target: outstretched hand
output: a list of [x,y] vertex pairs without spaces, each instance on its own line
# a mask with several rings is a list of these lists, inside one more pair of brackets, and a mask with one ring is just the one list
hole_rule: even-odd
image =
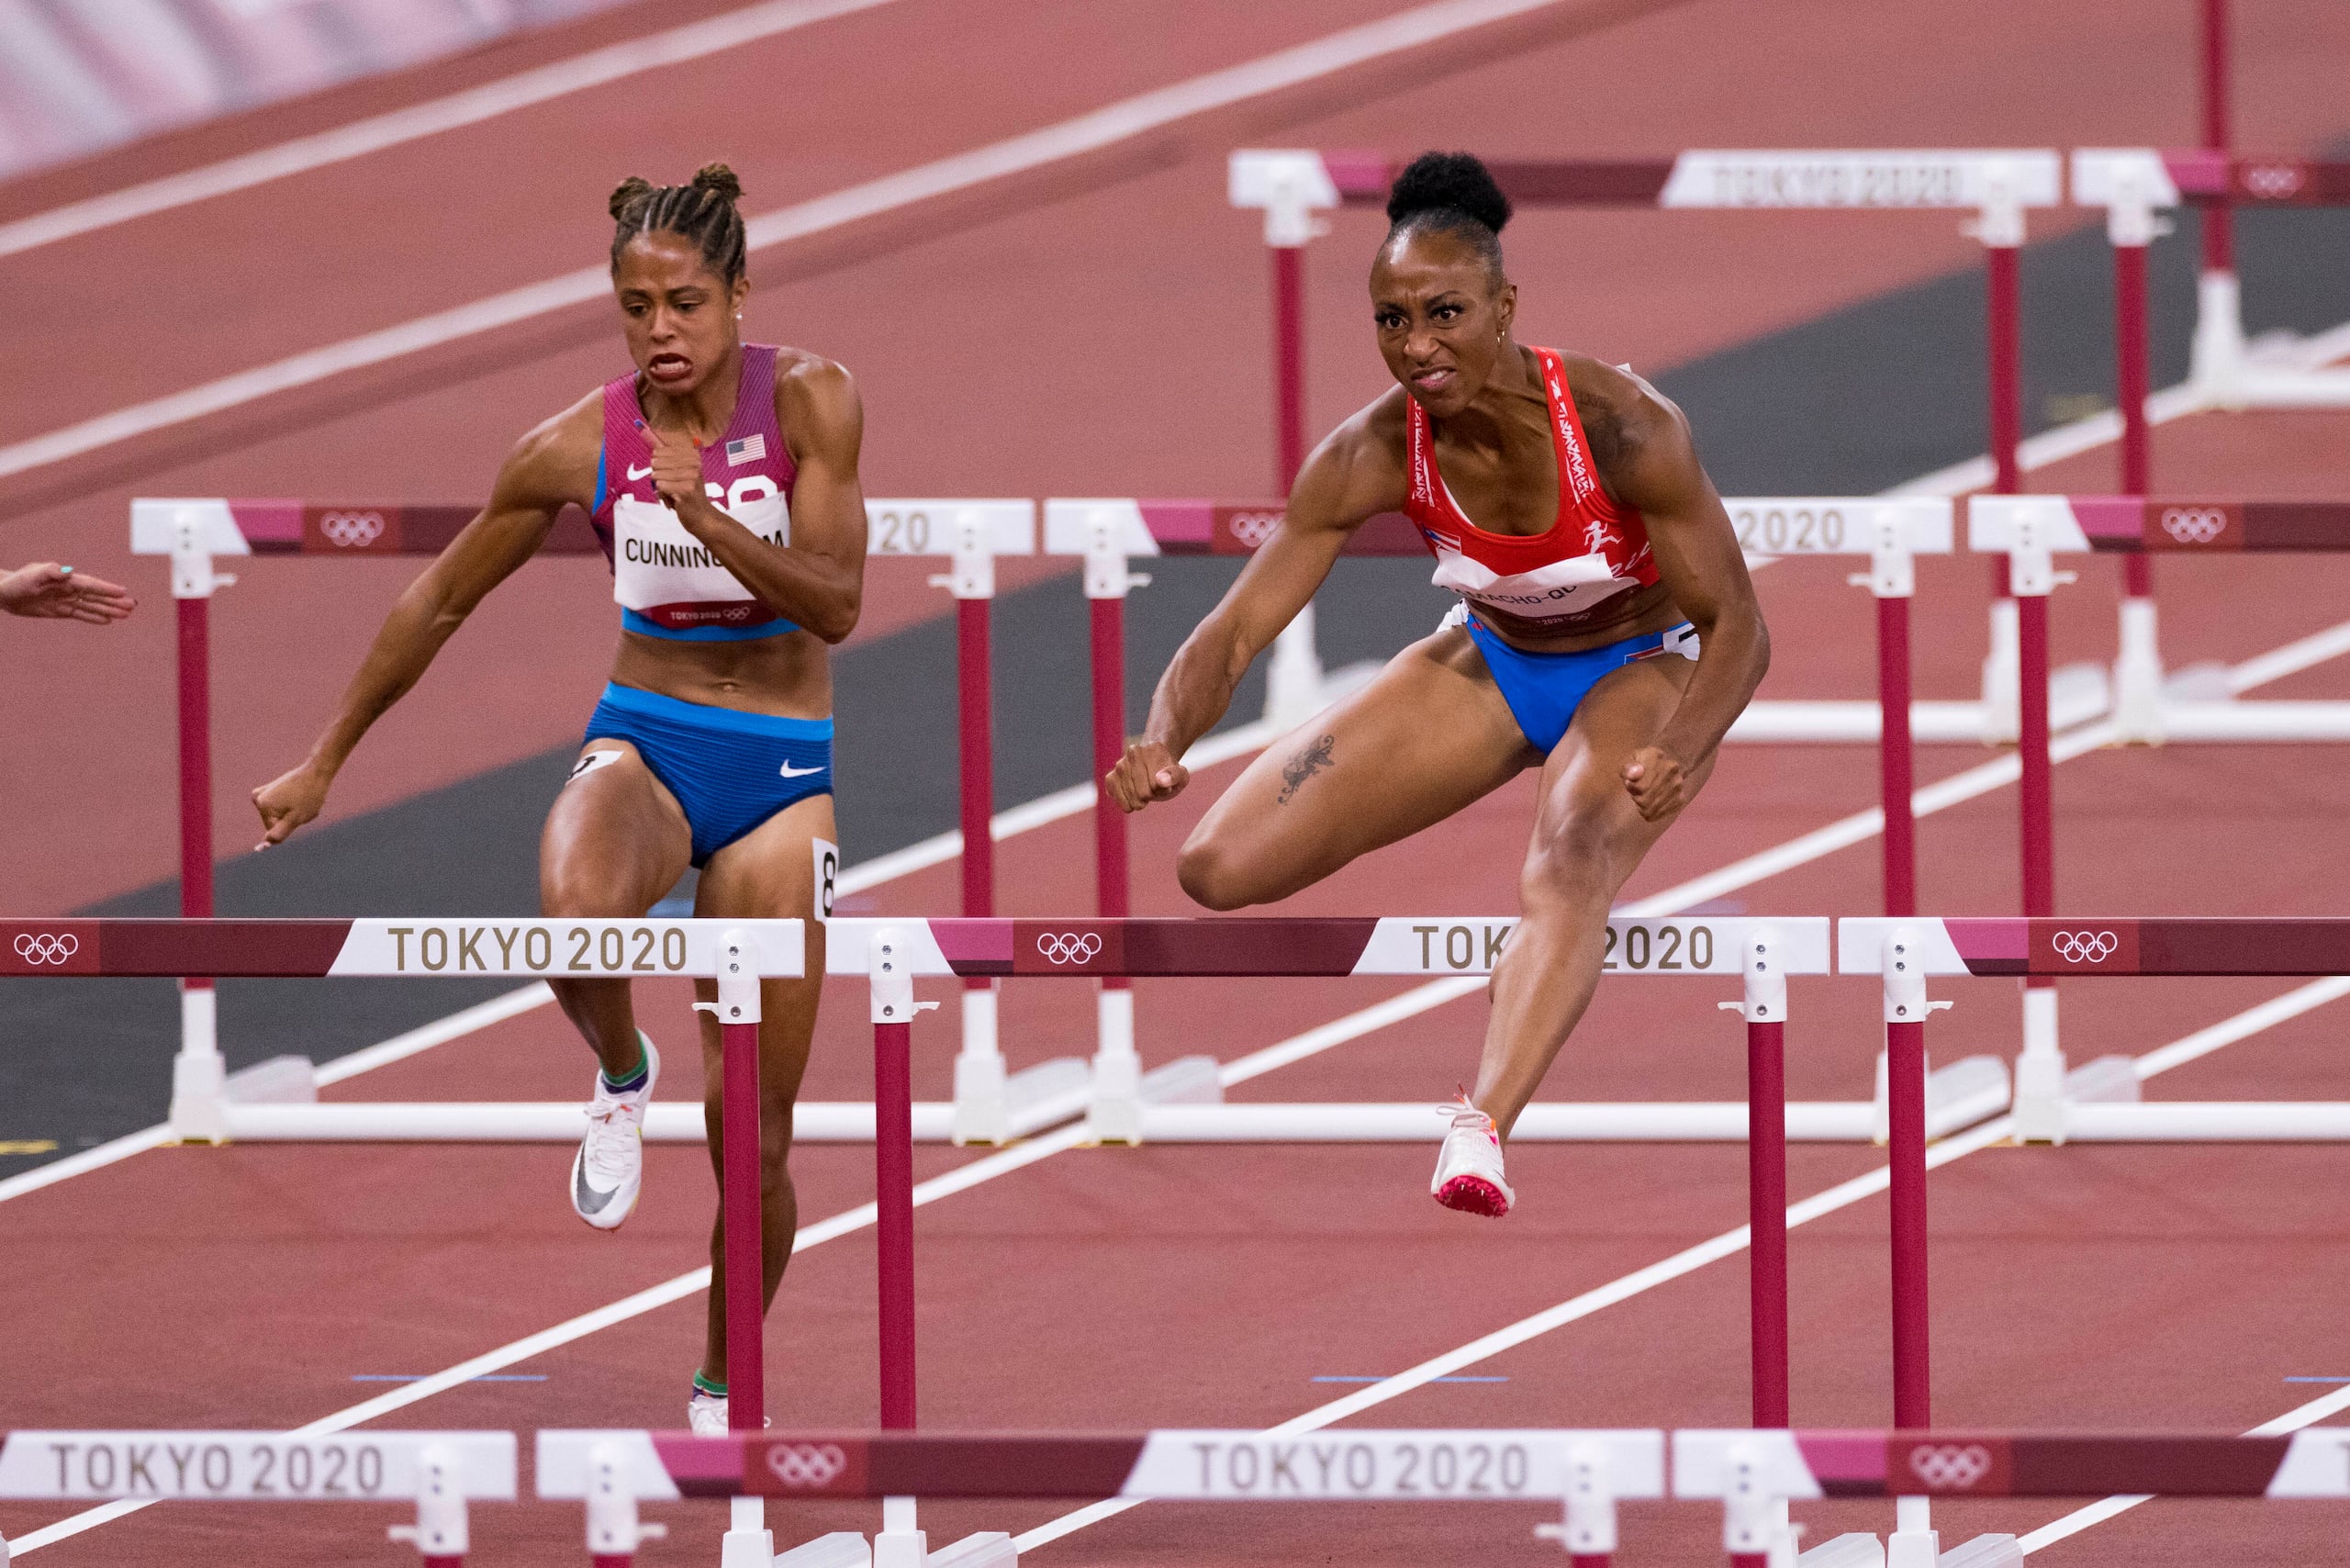
[[127,618],[136,607],[136,599],[124,588],[54,563],[36,563],[0,575],[0,610],[28,618],[71,619],[95,625],[106,625]]
[[1658,745],[1647,745],[1638,749],[1623,769],[1624,785],[1644,820],[1653,823],[1667,818],[1685,805],[1695,791],[1681,759]]
[[1188,784],[1189,772],[1164,744],[1136,740],[1129,743],[1118,764],[1105,776],[1104,785],[1112,800],[1126,812],[1137,812],[1147,804],[1174,799]]

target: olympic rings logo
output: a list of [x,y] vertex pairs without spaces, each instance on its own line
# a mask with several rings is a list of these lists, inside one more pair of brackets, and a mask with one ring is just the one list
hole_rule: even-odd
[[1909,1468],[1930,1489],[1938,1491],[1967,1489],[1984,1478],[1992,1468],[1992,1456],[1981,1444],[1920,1445],[1910,1450]]
[[781,1484],[789,1487],[811,1489],[825,1486],[847,1469],[847,1456],[837,1444],[780,1443],[770,1446],[766,1458],[770,1470]]
[[1240,511],[1232,515],[1229,525],[1233,536],[1240,543],[1252,550],[1261,546],[1270,537],[1281,521],[1283,514],[1279,511]]
[[2273,200],[2288,198],[2299,192],[2303,183],[2303,172],[2300,167],[2290,164],[2253,164],[2244,168],[2241,174],[2242,184],[2247,193],[2261,198]]
[[62,966],[78,952],[78,938],[72,934],[28,933],[17,934],[13,945],[17,956],[34,966],[53,964]]
[[2056,955],[2069,962],[2079,963],[2100,963],[2119,949],[2118,937],[2111,932],[2084,932],[2058,931],[2052,936],[2052,946]]
[[2161,513],[2161,527],[2176,541],[2184,544],[2206,544],[2214,541],[2226,529],[2227,516],[2223,510],[2215,509],[2165,507]]
[[1088,932],[1065,934],[1045,933],[1037,937],[1037,950],[1046,959],[1056,965],[1088,962],[1102,951],[1102,938],[1097,934]]
[[320,516],[319,530],[330,542],[341,548],[360,548],[373,543],[386,532],[386,523],[383,515],[375,511],[329,511]]

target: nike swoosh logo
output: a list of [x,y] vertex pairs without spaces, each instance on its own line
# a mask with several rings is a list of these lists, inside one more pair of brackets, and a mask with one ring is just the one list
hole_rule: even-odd
[[823,767],[818,767],[796,768],[788,762],[780,766],[780,777],[790,778],[815,775],[823,771]]
[[651,470],[649,465],[641,468],[631,465],[627,470],[627,478],[632,481],[649,476]]
[[583,1164],[575,1163],[575,1203],[583,1215],[599,1215],[618,1194],[618,1189],[609,1193],[599,1193],[588,1184]]

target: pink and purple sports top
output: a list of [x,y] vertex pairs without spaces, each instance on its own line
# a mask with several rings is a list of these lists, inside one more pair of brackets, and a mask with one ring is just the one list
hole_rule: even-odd
[[1456,593],[1471,608],[1494,610],[1549,632],[1572,633],[1605,600],[1660,580],[1644,521],[1637,510],[1620,506],[1607,496],[1598,478],[1557,351],[1537,348],[1537,355],[1550,412],[1560,474],[1559,512],[1550,529],[1538,535],[1517,535],[1483,531],[1468,520],[1438,474],[1431,421],[1416,401],[1407,398],[1409,495],[1404,510],[1438,559],[1433,583]]
[[[650,480],[652,447],[632,373],[610,381],[603,389],[604,431],[591,522],[613,572],[624,630],[653,637],[686,641],[752,640],[784,634],[798,628],[757,599],[660,501]],[[705,489],[711,502],[756,535],[780,546],[789,543],[789,501],[796,472],[775,411],[776,347],[744,343],[733,416],[722,437],[700,452]]]

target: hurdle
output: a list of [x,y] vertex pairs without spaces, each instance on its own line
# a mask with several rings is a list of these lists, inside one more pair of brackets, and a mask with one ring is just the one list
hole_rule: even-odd
[[[1924,974],[2059,978],[2128,976],[2238,976],[2327,977],[2350,975],[2350,917],[2083,917],[2064,918],[1955,918],[1916,921],[1911,928]],[[2050,1142],[2350,1141],[2350,1102],[2142,1102],[2127,1058],[2103,1059],[2070,1076],[2039,1134]],[[1839,972],[1874,971],[1880,946],[1897,924],[1870,917],[1839,922]]]
[[[2333,332],[2303,346],[2286,363],[2255,356],[2245,348],[2226,220],[2231,207],[2350,206],[2350,162],[2229,155],[2221,145],[2202,150],[2083,149],[2072,153],[2072,194],[2076,204],[2104,207],[2113,261],[2117,402],[2122,421],[2121,489],[2134,496],[2153,493],[2148,410],[2147,248],[2163,228],[2158,213],[2191,202],[2200,207],[2224,267],[2213,265],[2207,248],[2188,389],[2203,406],[2221,409],[2350,408],[2350,369],[2324,367],[2350,353],[2350,338]],[[2207,738],[2171,725],[2158,644],[2149,557],[2136,553],[2127,558],[2127,590],[2121,610],[2114,683],[2114,716],[2126,741],[2153,745],[2167,738]],[[2310,739],[2266,701],[2235,718],[2240,729],[2264,739]],[[2225,100],[2222,87],[2207,87],[2207,102]]]
[[[1488,923],[1473,941],[1466,924],[1392,917],[1330,918],[872,920],[834,918],[828,926],[827,972],[869,977],[877,1062],[878,1280],[883,1427],[911,1430],[916,1417],[911,1108],[905,1068],[919,1003],[912,995],[916,978],[1026,975],[1082,979],[1166,977],[1294,978],[1487,973],[1507,940],[1507,923]],[[1748,1146],[1752,1231],[1750,1291],[1753,1405],[1758,1426],[1785,1426],[1787,1403],[1784,1059],[1787,975],[1826,971],[1828,924],[1824,919],[1722,922],[1700,938],[1693,923],[1623,921],[1609,927],[1625,971],[1740,976],[1741,1000],[1720,1003],[1747,1021],[1751,1099],[1764,1108]],[[920,1536],[910,1495],[885,1513],[885,1530],[875,1546],[874,1568],[919,1563]],[[1421,1137],[1436,1131],[1424,1112]]]
[[[2053,207],[2061,202],[2062,161],[2053,149],[1758,151],[1694,150],[1662,157],[1597,160],[1488,160],[1488,166],[1504,191],[1521,207],[1972,211],[1966,231],[1985,247],[1988,425],[1998,493],[2020,489],[2020,317],[2018,263],[2029,209]],[[1271,259],[1276,444],[1290,473],[1304,451],[1304,250],[1319,230],[1318,214],[1337,207],[1381,207],[1402,164],[1381,151],[1246,149],[1230,156],[1226,186],[1231,206],[1264,209],[1264,238]],[[2014,739],[2016,717],[1999,698],[2011,686],[2014,642],[2010,608],[1995,604],[1983,700],[1967,738],[1993,743]],[[1846,722],[1866,725],[1856,711]]]
[[[182,917],[212,916],[209,600],[236,577],[219,569],[221,559],[250,555],[427,556],[439,554],[476,514],[477,506],[199,498],[133,499],[130,515],[132,553],[169,557],[177,617],[177,693]],[[315,1104],[317,1072],[303,1058],[280,1058],[231,1081],[218,1046],[217,1001],[208,978],[182,981],[181,1037],[168,1124],[175,1139],[319,1138],[364,1140],[576,1141],[585,1131],[585,1113],[574,1103]],[[867,547],[869,555],[946,558],[950,570],[930,580],[956,599],[963,911],[981,917],[993,913],[991,701],[989,658],[996,556],[1035,553],[1035,505],[1026,499],[869,499]],[[962,1002],[967,1052],[958,1061],[956,1102],[925,1103],[917,1115],[924,1137],[999,1141],[1079,1113],[1084,1102],[1082,1064],[1069,1059],[1007,1076],[997,1043],[994,986],[976,981]],[[795,1135],[805,1141],[861,1141],[873,1137],[870,1106],[855,1103],[801,1104]],[[643,1133],[650,1141],[702,1142],[699,1107],[665,1101],[651,1107]],[[585,515],[568,507],[559,514],[540,554],[596,555],[600,548]],[[516,1000],[516,1011],[552,1000],[543,992]]]
[[[1563,1545],[1574,1568],[1607,1568],[1617,1547],[1617,1502],[1666,1497],[1721,1504],[1729,1568],[1775,1568],[1796,1561],[1785,1511],[1789,1501],[1897,1496],[1903,1487],[1945,1497],[2058,1498],[2111,1495],[2317,1500],[2350,1498],[2350,1430],[2309,1428],[2287,1435],[1949,1429],[1347,1429],[1301,1437],[1242,1429],[925,1434],[859,1431],[767,1432],[705,1439],[663,1431],[543,1429],[535,1435],[538,1495],[632,1518],[635,1501],[746,1495],[791,1499],[883,1498],[902,1492],[966,1499],[1091,1497],[1224,1503],[1366,1502],[1541,1502],[1561,1507],[1561,1521],[1536,1526],[1536,1536]],[[1995,1535],[1976,1562],[2021,1562],[2015,1537]],[[1915,1568],[1933,1561],[1844,1551],[1833,1560]],[[599,1568],[629,1568],[626,1551],[598,1558]],[[997,1562],[1010,1562],[1008,1537],[995,1536]]]
[[[517,1499],[517,1439],[510,1431],[373,1431],[340,1433],[171,1430],[9,1430],[0,1435],[0,1499],[39,1501],[381,1503],[414,1502],[416,1521],[389,1528],[389,1539],[414,1542],[425,1568],[459,1568],[470,1549],[468,1503]],[[6,1544],[0,1541],[0,1564],[8,1559]]]
[[[722,1041],[722,1134],[727,1153],[721,1182],[731,1423],[754,1431],[764,1425],[758,1048],[762,978],[798,978],[805,972],[806,924],[799,920],[406,919],[0,919],[0,977],[478,977],[617,979],[659,975],[715,980],[717,999],[694,1004],[718,1018]],[[737,1501],[730,1550],[741,1555],[761,1540],[773,1552],[755,1498]],[[346,1107],[311,1106],[271,1110],[331,1112]]]
[[[2112,551],[2134,559],[2217,552],[2350,552],[2350,503],[2145,497],[1976,496],[1968,502],[1968,548],[2008,555],[2011,592],[2022,613],[2020,831],[2025,917],[2053,917],[2054,902],[2047,625],[2048,597],[2072,575],[2055,570],[2055,555]],[[2148,711],[2164,738],[2217,742],[2350,740],[2350,702],[2165,696]],[[2056,1137],[2059,1103],[2067,1094],[2053,978],[2034,973],[2026,981],[2021,1047],[2015,1071],[2016,1107],[2020,1133],[2032,1139]],[[2114,738],[2128,738],[2127,723],[2116,714]]]

